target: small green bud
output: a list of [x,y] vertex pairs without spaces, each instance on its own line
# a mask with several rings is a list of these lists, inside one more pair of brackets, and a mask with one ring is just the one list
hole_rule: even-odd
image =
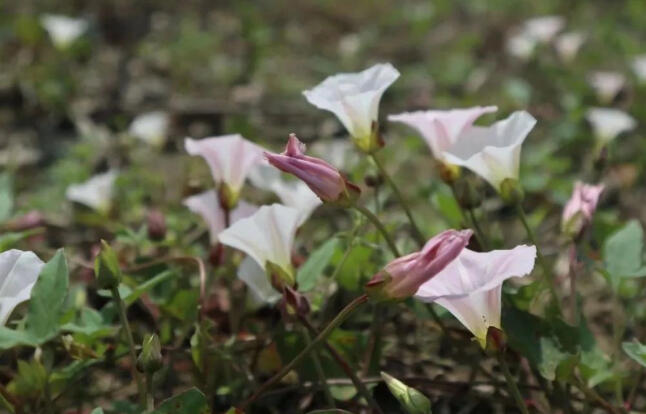
[[381,372],[381,376],[384,381],[393,395],[400,403],[408,414],[431,414],[431,404],[429,399],[420,392],[413,388],[408,386],[402,382],[384,372]]
[[219,196],[221,207],[225,210],[230,211],[234,209],[238,202],[239,197],[239,193],[235,191],[226,183],[222,182],[219,186],[218,196]]
[[500,187],[500,195],[503,200],[506,203],[510,205],[516,205],[522,202],[524,198],[524,192],[518,180],[510,178],[507,178],[501,182]]
[[150,335],[146,335],[143,342],[141,351],[137,359],[137,369],[142,372],[149,373],[153,373],[159,370],[162,366],[162,362],[161,348],[158,336],[155,334]]
[[119,284],[122,278],[122,274],[119,265],[118,260],[116,255],[108,243],[101,239],[102,246],[101,251],[95,260],[94,269],[96,278],[100,288],[110,289],[118,287]]
[[446,163],[438,160],[437,165],[437,170],[440,177],[442,181],[450,185],[456,181],[461,175],[461,168],[457,165]]

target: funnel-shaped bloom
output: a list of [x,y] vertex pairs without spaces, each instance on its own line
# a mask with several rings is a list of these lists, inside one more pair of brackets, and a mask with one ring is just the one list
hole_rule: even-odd
[[624,87],[626,79],[623,73],[606,71],[600,71],[591,74],[588,79],[590,84],[596,93],[599,100],[604,103],[610,103]]
[[465,248],[458,257],[433,278],[422,285],[415,294],[415,298],[425,302],[435,302],[448,310],[476,337],[481,346],[485,347],[488,328],[493,327],[501,329],[501,291],[503,282],[508,278],[525,276],[531,272],[534,266],[536,251],[534,246],[521,245],[509,250],[496,250],[484,253],[475,252]]
[[517,111],[504,120],[499,121],[488,127],[474,126],[465,130],[457,139],[451,148],[445,151],[445,159],[451,163],[468,168],[486,180],[500,192],[502,181],[506,179],[518,180],[521,146],[525,139],[536,123],[536,119],[525,111]]
[[571,198],[566,204],[562,216],[562,230],[566,233],[575,236],[579,234],[584,227],[590,224],[593,215],[596,209],[599,198],[604,188],[604,184],[598,185],[591,185],[580,182],[576,182],[574,188]]
[[237,202],[240,191],[250,170],[262,160],[263,148],[247,140],[238,134],[233,134],[196,140],[185,138],[185,149],[191,155],[197,155],[203,157],[208,164],[215,182],[218,186],[220,196],[226,206],[233,208]]
[[483,107],[479,106],[470,108],[447,110],[435,110],[408,112],[389,116],[387,120],[403,123],[417,130],[422,136],[426,142],[435,158],[442,161],[444,156],[444,152],[450,148],[464,131],[470,128],[477,119],[484,114],[497,111],[497,106],[489,106]]
[[293,285],[295,281],[294,271],[291,261],[291,253],[295,235],[298,226],[300,215],[298,210],[278,204],[274,204],[270,206],[263,206],[251,216],[241,219],[219,234],[219,239],[221,243],[241,250],[254,259],[258,265],[262,267],[269,276],[276,277],[282,282]]
[[386,64],[377,64],[363,71],[356,73],[343,73],[328,77],[313,89],[304,91],[304,95],[309,102],[319,108],[333,112],[345,127],[358,148],[365,152],[372,152],[382,146],[377,129],[379,104],[384,91],[401,75],[390,63]]
[[70,45],[86,31],[89,23],[86,20],[78,18],[73,18],[61,15],[50,15],[48,14],[41,17],[41,23],[49,35],[53,43],[57,48],[64,49]]
[[467,245],[472,234],[471,230],[458,231],[454,230],[446,230],[429,240],[425,245],[422,250],[396,259],[388,264],[370,280],[366,286],[370,295],[382,300],[401,300],[413,296],[422,285],[435,276],[458,256]]
[[129,133],[135,137],[152,146],[158,148],[163,146],[167,138],[169,123],[169,117],[167,113],[160,111],[155,111],[153,112],[145,113],[138,116],[131,122],[129,129]]
[[119,174],[115,171],[108,171],[108,172],[96,175],[83,183],[71,185],[66,189],[66,197],[70,200],[87,206],[101,212],[106,212],[110,207],[112,199],[114,182]]
[[586,118],[592,127],[596,138],[602,146],[607,144],[621,134],[629,131],[635,128],[637,124],[636,120],[630,115],[622,110],[611,108],[590,108],[586,113]]
[[306,183],[313,192],[324,202],[346,204],[352,201],[360,191],[360,189],[346,180],[337,169],[321,159],[304,155],[305,145],[300,142],[295,134],[290,134],[285,151],[280,154],[264,153],[269,163],[282,171],[293,174]]
[[4,325],[16,306],[30,298],[31,291],[44,265],[44,264],[34,253],[17,250],[8,250],[0,254],[0,325]]
[[[222,207],[216,191],[210,190],[205,192],[188,197],[183,202],[192,212],[201,216],[208,226],[211,244],[218,243],[218,236],[226,227],[225,212]],[[241,219],[252,215],[258,208],[251,204],[244,202],[239,202],[236,207],[230,212],[230,218],[231,224]]]
[[560,35],[556,38],[555,43],[555,48],[560,58],[565,62],[569,62],[573,60],[576,56],[579,50],[585,41],[585,35],[579,32],[568,32]]

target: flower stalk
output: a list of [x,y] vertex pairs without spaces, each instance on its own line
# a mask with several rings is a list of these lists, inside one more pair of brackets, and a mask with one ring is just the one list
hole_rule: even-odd
[[498,352],[497,357],[506,381],[508,386],[509,391],[517,405],[519,409],[522,414],[529,414],[529,412],[522,396],[510,371],[503,352]]
[[333,320],[313,339],[311,343],[304,348],[298,355],[287,364],[277,373],[264,383],[246,400],[237,408],[244,412],[255,401],[266,391],[279,381],[286,375],[312,351],[320,344],[343,322],[357,309],[368,300],[368,296],[365,294],[355,299],[339,312]]

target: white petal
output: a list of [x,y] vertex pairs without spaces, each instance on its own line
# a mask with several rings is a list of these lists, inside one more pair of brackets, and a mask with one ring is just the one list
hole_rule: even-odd
[[245,139],[240,134],[234,134],[196,140],[190,138],[186,138],[185,143],[185,149],[191,155],[198,155],[204,158],[210,167],[214,180],[218,183],[222,182],[227,184],[233,191],[238,192],[240,191],[248,174],[253,167],[262,161],[263,149],[259,146]]
[[250,257],[246,257],[241,263],[238,269],[237,275],[250,289],[255,299],[264,303],[274,304],[281,296],[279,292],[275,290],[269,281],[268,277],[263,268],[258,265],[255,260]]
[[314,88],[303,92],[308,102],[319,108],[333,112],[343,124],[352,136],[361,138],[370,135],[372,123],[378,121],[378,107],[383,92],[399,77],[399,73],[390,63],[375,65],[361,72],[355,73],[342,73],[329,77]]
[[496,286],[501,285],[507,278],[525,276],[531,272],[534,266],[536,253],[536,247],[522,245],[509,250],[496,250],[488,252],[475,252],[465,248],[460,255],[436,276],[422,285],[416,293],[415,298],[426,301],[433,301],[443,297],[463,296],[476,292],[489,290]]
[[66,47],[83,34],[87,30],[88,24],[86,20],[82,19],[72,18],[60,15],[43,15],[40,20],[42,25],[46,29],[56,47]]
[[268,165],[260,165],[252,170],[249,176],[250,180],[254,186],[275,193],[285,206],[292,207],[298,210],[300,214],[299,221],[299,226],[304,223],[318,206],[322,205],[320,198],[303,182],[299,180],[293,180],[287,181],[282,178],[279,170]]
[[602,71],[593,73],[589,77],[589,82],[597,94],[598,98],[603,102],[608,102],[612,101],[625,85],[625,76],[618,72],[605,72]]
[[591,125],[597,138],[603,143],[608,143],[624,132],[630,131],[636,127],[637,123],[635,119],[624,111],[612,108],[590,108],[586,113],[586,118]]
[[69,186],[66,191],[66,197],[70,200],[87,206],[99,211],[104,211],[109,209],[111,203],[113,192],[113,185],[119,173],[113,170],[102,174],[95,175],[84,183],[76,184]]
[[137,116],[132,122],[129,128],[129,133],[138,138],[146,143],[156,147],[161,147],[166,141],[169,123],[169,117],[167,113],[160,111],[154,111]]
[[[217,195],[217,191],[211,190],[205,192],[188,197],[183,202],[192,212],[201,216],[203,220],[207,223],[209,230],[211,244],[218,243],[218,236],[225,227],[225,216]],[[256,211],[257,207],[243,201],[239,201],[238,204],[231,214],[231,222],[233,223],[243,218],[248,217]]]
[[299,210],[278,204],[274,204],[270,206],[263,206],[252,216],[239,220],[227,229],[220,233],[219,238],[221,243],[241,250],[251,257],[264,269],[268,260],[291,274],[291,252],[295,235],[300,217]]
[[19,304],[29,299],[31,291],[44,265],[44,264],[34,253],[17,250],[10,250],[0,253],[0,324],[4,325],[14,308]]
[[507,52],[511,55],[522,60],[526,60],[531,57],[536,47],[537,43],[536,39],[528,35],[524,30],[520,32],[515,34],[508,38],[506,46]]
[[581,33],[577,32],[569,32],[558,36],[555,42],[555,47],[558,54],[561,59],[567,62],[572,60],[577,54],[580,48],[583,44],[585,40],[585,36]]
[[488,328],[491,327],[501,328],[500,320],[501,316],[501,294],[502,284],[487,291],[479,291],[465,296],[442,298],[435,302],[446,309],[458,319],[477,339],[483,349],[486,345],[486,339]]
[[494,112],[498,109],[495,105],[485,107],[477,107],[446,110],[435,110],[408,112],[389,116],[388,121],[401,122],[415,128],[422,136],[430,147],[433,154],[437,159],[442,159],[444,151],[450,148],[455,142],[461,133],[470,128],[477,118],[486,113]]
[[466,130],[459,136],[453,146],[444,153],[445,158],[448,162],[468,168],[476,173],[489,182],[494,188],[499,189],[500,184],[505,178],[518,179],[521,146],[525,139],[536,123],[536,119],[525,111],[517,111],[504,120],[499,121],[488,127],[473,127]]
[[549,43],[555,36],[565,25],[565,19],[560,16],[542,16],[527,20],[524,24],[524,29],[529,36],[542,43]]

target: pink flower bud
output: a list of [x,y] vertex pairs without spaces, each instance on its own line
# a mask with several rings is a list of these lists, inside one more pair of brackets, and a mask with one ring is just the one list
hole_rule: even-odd
[[386,265],[384,269],[376,274],[366,286],[370,294],[382,300],[401,300],[415,295],[419,287],[432,278],[453,261],[468,244],[469,240],[473,233],[471,230],[447,230],[435,236],[426,243],[422,250],[396,259]]
[[580,182],[576,182],[571,198],[567,203],[563,211],[562,218],[562,228],[565,233],[575,236],[579,234],[583,228],[590,224],[600,196],[604,188],[604,184],[598,185],[590,185]]
[[295,134],[290,134],[285,151],[280,154],[264,153],[270,164],[282,171],[293,174],[306,183],[315,194],[324,202],[346,204],[350,202],[360,193],[360,189],[355,185],[347,181],[338,170],[326,162],[318,158],[308,156],[304,155],[305,145],[300,142]]

